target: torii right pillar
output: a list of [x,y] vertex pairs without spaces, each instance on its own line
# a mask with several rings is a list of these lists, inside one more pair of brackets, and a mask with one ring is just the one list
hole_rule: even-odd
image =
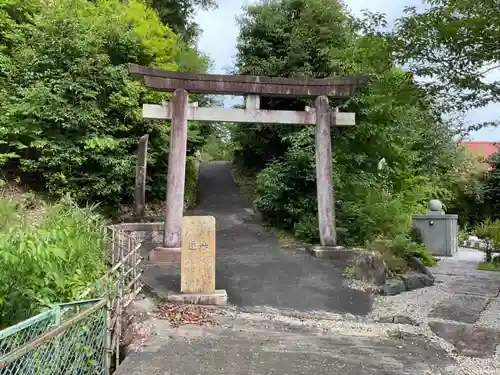
[[322,258],[342,258],[346,250],[342,247],[337,245],[336,227],[335,218],[335,201],[332,174],[332,157],[331,134],[332,119],[336,118],[332,114],[332,109],[330,109],[328,97],[324,96],[318,96],[315,102],[316,124],[315,132],[316,160],[317,194],[318,214],[320,245],[311,247],[309,250],[315,257]]

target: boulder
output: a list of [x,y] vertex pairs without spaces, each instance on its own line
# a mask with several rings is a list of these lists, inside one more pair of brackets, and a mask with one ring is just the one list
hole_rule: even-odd
[[386,278],[386,266],[384,260],[380,254],[375,252],[364,251],[358,253],[353,262],[353,267],[354,277],[359,280],[372,284],[377,285],[384,285]]
[[400,277],[404,284],[407,290],[413,290],[422,288],[434,285],[435,279],[424,274],[415,272],[411,272],[403,275]]
[[385,295],[390,296],[398,294],[404,292],[406,289],[405,283],[401,280],[395,279],[389,279],[385,281],[384,289],[384,293]]
[[433,274],[432,273],[428,268],[428,267],[423,264],[422,260],[416,257],[412,257],[411,262],[412,267],[418,272],[428,276],[429,277],[434,278]]

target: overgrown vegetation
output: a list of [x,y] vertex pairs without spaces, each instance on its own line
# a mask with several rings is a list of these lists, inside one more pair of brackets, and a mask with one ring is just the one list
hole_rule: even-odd
[[[165,121],[145,121],[141,119],[142,104],[166,101],[171,95],[148,91],[142,83],[129,77],[126,64],[133,63],[173,70],[206,72],[210,61],[195,48],[197,27],[191,18],[197,6],[212,7],[214,2],[203,0],[149,2],[140,0],[123,2],[116,0],[58,0],[50,2],[35,0],[0,0],[0,169],[9,182],[0,181],[0,194],[7,189],[10,193],[0,198],[0,324],[2,328],[38,312],[52,303],[74,299],[102,276],[108,266],[103,258],[101,228],[104,219],[100,214],[115,215],[117,208],[129,205],[133,196],[135,157],[138,138],[149,133],[147,200],[151,208],[166,198],[170,123]],[[189,126],[186,174],[186,206],[192,206],[196,203],[198,162],[194,155],[201,149],[213,128],[193,121]],[[41,200],[33,193],[10,192],[14,180],[38,191],[45,198]],[[192,99],[204,105],[212,101],[208,96],[192,95]]]
[[[159,20],[159,15],[140,0],[123,3],[117,0],[102,0],[95,2],[80,0],[59,0],[45,4],[23,0],[1,0],[0,5],[2,24],[2,43],[0,65],[0,159],[8,170],[28,172],[34,177],[38,187],[46,188],[53,197],[60,197],[68,193],[78,202],[99,202],[102,208],[114,209],[121,203],[127,203],[132,199],[136,148],[139,137],[148,132],[150,140],[148,166],[148,200],[164,199],[166,186],[169,137],[169,122],[141,120],[141,107],[144,102],[155,103],[168,98],[167,94],[149,92],[141,83],[130,78],[125,65],[130,62],[173,70],[191,70],[206,71],[209,61]],[[200,124],[190,123],[188,155],[192,155],[203,146],[206,136]],[[187,187],[195,188],[195,182],[188,182]]]
[[3,194],[0,198],[0,291],[0,329],[33,315],[54,303],[75,300],[77,296],[90,287],[103,276],[108,267],[102,249],[103,234],[102,230],[103,220],[96,212],[94,207],[79,208],[72,200],[66,197],[56,204],[45,204],[28,193],[12,195]]
[[470,180],[470,184],[461,187],[457,206],[461,215],[460,220],[464,227],[468,232],[486,241],[488,245],[486,249],[486,263],[479,269],[497,268],[498,258],[495,262],[493,258],[493,253],[500,251],[500,208],[499,204],[500,194],[500,153],[496,153],[491,155],[488,161],[489,169],[484,166],[475,173],[475,178]]

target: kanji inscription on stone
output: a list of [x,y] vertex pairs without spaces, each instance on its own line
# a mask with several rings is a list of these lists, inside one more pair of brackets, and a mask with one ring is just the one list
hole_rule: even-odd
[[215,293],[215,218],[212,216],[184,216],[182,223],[181,260],[181,292],[186,293]]

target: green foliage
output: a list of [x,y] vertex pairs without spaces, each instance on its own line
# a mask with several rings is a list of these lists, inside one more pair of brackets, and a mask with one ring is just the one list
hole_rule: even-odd
[[[442,120],[431,97],[418,87],[410,73],[398,68],[393,60],[392,40],[375,30],[384,20],[371,16],[362,21],[355,20],[339,2],[331,0],[273,0],[248,7],[240,22],[241,28],[238,44],[237,67],[240,73],[294,77],[310,77],[372,75],[371,83],[345,103],[331,102],[345,111],[356,112],[357,126],[350,128],[335,128],[332,133],[334,181],[339,242],[347,246],[360,246],[381,236],[392,240],[402,235],[408,242],[412,215],[424,211],[429,199],[436,197],[448,202],[454,199],[455,171],[461,168],[458,148],[453,138],[455,133],[451,124]],[[257,179],[255,206],[266,220],[275,226],[292,231],[299,238],[309,241],[318,241],[314,129],[301,127],[245,124],[234,129],[235,162],[249,169],[262,170]],[[261,98],[262,108],[301,110],[312,103],[301,100],[283,100]],[[423,248],[407,243],[405,252],[423,257],[427,263],[432,262]],[[386,166],[380,171],[378,165],[384,159]],[[391,247],[395,252],[399,247]]]
[[186,42],[193,42],[199,34],[199,27],[192,19],[197,10],[201,8],[205,10],[215,8],[217,5],[214,0],[148,0],[148,4],[152,6],[159,14],[161,21],[172,28],[177,33],[181,35]]
[[495,271],[500,272],[500,256],[498,256],[494,258],[492,262],[485,262],[478,264],[477,268],[478,270],[491,271]]
[[459,223],[462,228],[473,227],[491,214],[487,200],[486,194],[487,190],[485,185],[489,174],[484,167],[484,160],[468,151],[465,147],[461,147],[456,154],[456,168],[449,173],[453,176],[454,185],[451,188],[454,198],[447,207],[449,212],[459,213]]
[[500,85],[498,81],[484,79],[485,75],[500,66],[500,56],[497,46],[500,35],[500,14],[497,1],[481,0],[473,2],[469,0],[427,0],[428,8],[423,12],[412,7],[406,9],[406,14],[397,24],[394,36],[396,50],[400,63],[408,65],[410,70],[419,76],[432,79],[428,86],[443,99],[442,104],[446,109],[462,111],[474,107],[481,107],[492,102],[497,102],[500,94]]
[[491,262],[492,258],[492,251],[500,251],[500,220],[496,220],[492,221],[489,217],[486,220],[475,228],[474,233],[477,236],[486,239],[488,242],[486,249],[486,262]]
[[425,246],[414,241],[408,236],[404,234],[400,234],[390,239],[383,236],[378,237],[369,242],[367,246],[370,250],[378,252],[382,254],[389,270],[395,274],[400,274],[406,272],[412,263],[411,261],[413,257],[419,258],[425,266],[431,267],[435,265],[436,261],[432,255],[426,250]]
[[[29,23],[16,24],[12,29],[20,36],[11,43],[9,49],[9,64],[5,65],[4,78],[0,86],[8,95],[0,96],[0,160],[14,162],[23,170],[37,176],[40,185],[46,187],[53,196],[59,197],[69,192],[79,202],[101,202],[103,207],[113,208],[132,199],[136,149],[138,139],[147,132],[150,136],[148,171],[148,199],[164,198],[166,186],[169,135],[169,124],[165,122],[141,120],[141,107],[144,102],[158,102],[168,98],[167,94],[148,92],[141,83],[129,78],[125,64],[131,62],[174,70],[178,68],[178,61],[185,66],[186,53],[191,57],[191,69],[207,69],[207,60],[185,44],[166,26],[161,23],[158,14],[139,0],[134,0],[124,3],[117,0],[104,0],[93,2],[82,0],[60,0],[47,4],[29,17]],[[190,124],[188,154],[192,154],[203,145],[204,139],[200,124]]]
[[[4,327],[37,313],[56,302],[71,301],[88,288],[106,272],[106,264],[102,251],[102,228],[103,222],[92,207],[80,209],[68,198],[64,198],[61,202],[46,208],[44,219],[36,226],[21,219],[14,223],[1,227],[0,240],[0,327]],[[12,215],[12,203],[6,200],[0,200],[0,221],[5,222],[6,217]]]
[[193,207],[196,205],[198,194],[198,180],[199,162],[196,157],[188,157],[186,163],[185,189],[185,206],[189,208],[189,207]]
[[213,127],[212,132],[206,140],[206,142],[201,151],[201,156],[203,160],[209,161],[216,160],[220,160],[224,161],[231,160],[233,155],[234,150],[234,146],[231,137],[231,131],[230,125],[224,124],[218,124]]
[[500,219],[500,153],[496,153],[491,155],[489,160],[491,169],[486,175],[483,186],[484,192],[484,202],[489,214],[488,216],[492,217],[494,219]]
[[[246,74],[287,77],[325,77],[337,74],[330,55],[333,49],[344,50],[353,38],[354,23],[343,11],[339,2],[330,0],[275,0],[248,6],[239,21],[240,29],[237,48],[236,67],[240,74]],[[295,133],[299,128],[286,125],[243,124],[235,127],[233,136],[236,146],[235,158],[246,167],[260,169],[276,157],[283,157],[288,147],[287,135]],[[261,97],[261,109],[288,109],[303,110],[305,105],[313,105],[308,101],[291,99],[274,99]]]

